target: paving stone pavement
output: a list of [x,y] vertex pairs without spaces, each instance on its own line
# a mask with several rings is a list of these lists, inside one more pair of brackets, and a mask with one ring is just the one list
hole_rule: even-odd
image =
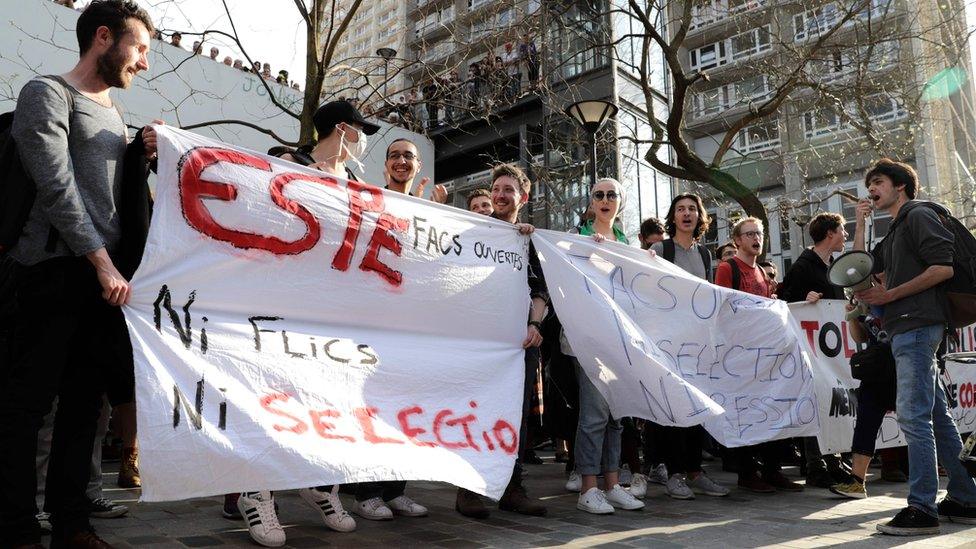
[[[644,547],[816,547],[839,546],[855,549],[898,546],[939,547],[976,546],[976,527],[943,522],[941,535],[921,538],[889,537],[876,533],[875,525],[892,517],[905,503],[907,485],[878,481],[875,468],[868,484],[869,498],[862,500],[840,500],[825,490],[812,488],[800,493],[754,494],[736,489],[726,499],[701,496],[689,502],[669,499],[662,486],[651,485],[644,510],[603,516],[589,515],[575,508],[577,496],[564,491],[563,465],[551,463],[551,453],[545,464],[527,466],[526,485],[530,495],[541,498],[549,508],[548,518],[527,517],[494,509],[488,521],[469,520],[454,512],[455,488],[442,483],[410,482],[407,494],[430,509],[430,517],[377,522],[357,518],[358,530],[348,534],[334,533],[321,525],[317,512],[304,504],[295,491],[275,493],[280,506],[279,517],[288,535],[288,547],[434,547],[457,548],[498,547],[596,547],[607,548]],[[131,506],[127,517],[93,521],[98,533],[107,541],[120,548],[254,547],[242,522],[221,518],[222,497],[214,497],[164,503],[137,503],[139,491],[114,488],[115,473],[106,472],[106,496]],[[729,487],[735,487],[735,474],[721,472],[717,462],[705,464],[710,476]],[[787,476],[798,477],[796,467],[786,469]],[[343,496],[347,511],[353,505],[350,496]]]

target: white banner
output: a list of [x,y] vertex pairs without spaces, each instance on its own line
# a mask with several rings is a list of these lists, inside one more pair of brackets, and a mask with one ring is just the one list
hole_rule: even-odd
[[762,298],[708,284],[659,257],[651,260],[645,250],[611,242],[596,244],[591,239],[548,231],[537,231],[532,237],[541,260],[554,306],[582,367],[609,403],[614,417],[642,417],[661,424],[686,425],[702,424],[720,443],[731,448],[769,440],[817,434],[818,410],[809,363],[799,339],[799,329],[785,302]]
[[527,241],[510,224],[338,178],[171,128],[160,127],[158,184],[152,225],[143,261],[132,282],[133,292],[125,311],[136,362],[140,459],[145,501],[173,500],[247,490],[286,489],[345,482],[423,479],[444,481],[498,498],[510,478],[518,441],[524,369],[522,345],[528,312]]
[[[790,311],[799,323],[813,363],[814,378],[820,409],[821,430],[817,440],[823,453],[850,452],[856,418],[858,381],[851,377],[849,357],[860,348],[852,338],[845,316],[845,300],[821,300],[815,304],[800,302],[790,304]],[[976,366],[949,362],[941,377],[950,395],[950,411],[957,422],[960,432],[971,432],[976,424]],[[898,426],[896,415],[892,411],[885,416],[875,444],[878,449],[902,446],[907,444]],[[974,342],[973,326],[957,331],[961,343],[960,347],[951,346],[949,350],[972,350]]]

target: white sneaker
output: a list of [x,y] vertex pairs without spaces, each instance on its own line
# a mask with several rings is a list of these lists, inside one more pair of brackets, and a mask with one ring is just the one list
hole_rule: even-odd
[[353,508],[353,513],[368,520],[373,520],[380,521],[393,519],[393,512],[383,501],[379,496],[362,501],[356,501]]
[[344,509],[338,494],[339,485],[333,485],[330,491],[322,491],[316,488],[307,488],[299,490],[299,494],[306,503],[318,511],[325,525],[332,530],[340,532],[353,532],[356,528],[356,521]]
[[645,498],[647,491],[647,487],[648,481],[646,476],[636,472],[632,477],[629,489],[630,494],[636,498]]
[[662,485],[666,485],[669,479],[669,477],[666,465],[662,463],[653,468],[650,472],[647,478],[648,482]]
[[427,508],[415,502],[406,495],[401,495],[387,502],[386,503],[394,515],[398,515],[410,517],[420,517],[427,516],[428,512]]
[[240,512],[247,524],[249,534],[253,541],[260,545],[268,547],[279,547],[284,545],[286,541],[286,535],[278,520],[275,510],[273,497],[269,491],[242,493],[237,503]]
[[622,486],[626,486],[631,484],[632,480],[632,473],[629,469],[629,465],[625,464],[619,469],[618,474],[618,481]]
[[623,489],[619,484],[615,484],[611,489],[605,493],[606,501],[616,508],[627,510],[638,510],[644,508],[645,504],[637,499],[630,493]]
[[570,492],[579,492],[581,489],[582,480],[580,474],[574,470],[570,474],[568,479],[565,485],[566,490]]
[[695,492],[710,496],[719,497],[729,496],[730,491],[727,487],[722,486],[711,479],[702,471],[697,478],[687,482],[687,485]]
[[597,487],[593,487],[580,495],[577,504],[577,509],[594,514],[612,514],[614,510],[613,506],[608,502],[605,493]]
[[666,491],[669,496],[675,499],[687,500],[696,498],[693,492],[687,485],[683,475],[679,474],[674,474],[670,476],[666,485]]

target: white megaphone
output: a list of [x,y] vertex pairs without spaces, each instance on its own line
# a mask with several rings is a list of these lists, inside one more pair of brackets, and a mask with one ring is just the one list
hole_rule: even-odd
[[828,278],[831,284],[845,288],[849,288],[854,292],[869,289],[872,285],[871,275],[873,266],[873,256],[865,251],[850,251],[840,256],[834,260],[828,272]]

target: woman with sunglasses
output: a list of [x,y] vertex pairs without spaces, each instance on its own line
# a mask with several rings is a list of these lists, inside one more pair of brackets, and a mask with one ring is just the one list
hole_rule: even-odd
[[[578,377],[579,393],[579,417],[574,450],[576,469],[581,476],[580,496],[577,505],[578,509],[595,514],[613,514],[614,508],[637,510],[644,507],[644,503],[634,497],[619,485],[618,471],[620,460],[622,427],[619,419],[611,417],[608,403],[583,371],[563,332],[560,336],[561,351],[570,357]],[[614,223],[623,204],[623,189],[615,179],[605,178],[597,181],[591,191],[588,213],[593,217],[584,220],[575,232],[591,237],[598,242],[609,240],[629,244],[626,236]],[[604,491],[597,487],[597,477],[601,472],[604,477]]]

